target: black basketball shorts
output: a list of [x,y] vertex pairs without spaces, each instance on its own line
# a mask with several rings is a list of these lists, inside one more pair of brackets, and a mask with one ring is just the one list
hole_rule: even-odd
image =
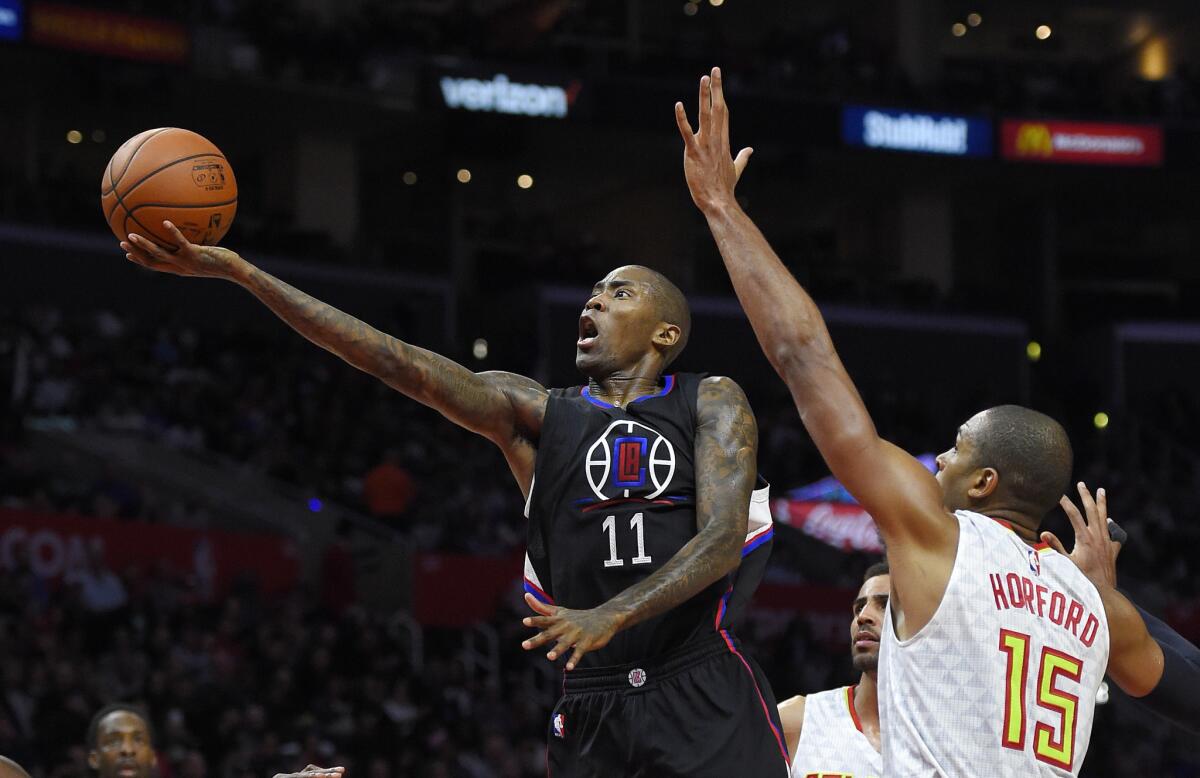
[[773,694],[756,664],[741,653],[731,636],[715,632],[653,662],[571,671],[565,675],[564,692],[551,715],[548,733],[547,775],[553,778],[789,778],[788,758]]

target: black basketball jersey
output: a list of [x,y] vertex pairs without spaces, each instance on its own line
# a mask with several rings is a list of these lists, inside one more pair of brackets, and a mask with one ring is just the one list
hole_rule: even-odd
[[[619,408],[591,396],[586,386],[551,390],[541,430],[533,482],[525,511],[529,521],[524,588],[541,601],[579,610],[596,607],[656,571],[696,535],[696,488],[694,464],[697,390],[703,375],[665,375],[661,390]],[[742,564],[735,571],[672,610],[618,633],[605,648],[586,655],[582,667],[625,664],[669,653],[706,629],[719,631],[732,644],[728,629],[737,621],[763,574],[773,534],[766,487],[756,490],[751,501]]]

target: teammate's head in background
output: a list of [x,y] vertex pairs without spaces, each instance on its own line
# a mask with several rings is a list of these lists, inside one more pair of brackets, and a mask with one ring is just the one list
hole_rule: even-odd
[[886,560],[871,565],[865,572],[863,583],[853,604],[850,631],[852,661],[854,670],[865,673],[875,673],[878,667],[881,632],[884,621],[884,614],[890,593],[890,570]]
[[104,707],[93,716],[87,732],[88,764],[102,778],[149,778],[153,773],[156,761],[152,740],[152,732],[147,715],[139,706],[122,703],[118,703]]
[[671,281],[657,271],[638,265],[629,265],[615,269],[595,285],[580,320],[576,362],[577,367],[590,378],[605,378],[618,372],[653,366],[662,371],[677,357],[687,343],[691,325],[690,312],[684,295]]
[[29,774],[18,764],[14,761],[6,757],[0,756],[0,778],[30,778]]
[[959,428],[954,447],[938,456],[938,480],[943,490],[945,506],[950,510],[969,509],[985,514],[1002,512],[1035,530],[1047,514],[1056,507],[1069,482],[1073,463],[1073,452],[1067,433],[1059,423],[1045,414],[1016,405],[1005,405],[992,408],[975,415]]

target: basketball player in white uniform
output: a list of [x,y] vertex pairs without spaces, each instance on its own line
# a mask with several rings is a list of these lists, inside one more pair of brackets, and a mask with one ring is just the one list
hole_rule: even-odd
[[880,633],[890,591],[890,580],[886,561],[870,566],[864,575],[864,581],[853,604],[853,617],[850,624],[851,651],[854,668],[862,673],[859,684],[801,696],[796,696],[778,705],[792,764],[792,778],[883,778],[877,700],[877,675]]
[[[1048,416],[1019,406],[1003,406],[978,413],[960,427],[954,446],[939,457],[936,479],[911,455],[879,437],[870,416],[836,352],[817,306],[799,285],[737,202],[733,189],[752,152],[748,148],[731,158],[727,114],[718,69],[701,80],[699,133],[693,133],[682,104],[676,104],[677,122],[685,143],[684,170],[693,200],[705,215],[735,289],[768,359],[788,385],[804,425],[833,473],[876,521],[887,547],[892,590],[881,643],[879,701],[883,763],[888,778],[943,776],[1076,776],[1087,751],[1096,692],[1106,671],[1123,690],[1135,697],[1147,694],[1162,675],[1163,655],[1136,610],[1114,587],[1096,587],[1064,556],[1038,542],[1041,519],[1056,506],[1071,476],[1072,452],[1064,429]],[[1081,499],[1092,500],[1081,484]]]

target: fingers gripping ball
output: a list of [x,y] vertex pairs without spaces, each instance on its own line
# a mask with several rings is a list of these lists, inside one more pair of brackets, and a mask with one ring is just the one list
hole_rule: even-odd
[[105,218],[118,240],[126,240],[129,233],[138,233],[169,249],[177,248],[162,223],[165,219],[173,222],[190,242],[202,245],[216,245],[232,225],[237,208],[238,188],[231,166],[218,148],[202,136],[188,130],[176,128],[158,128],[140,133],[124,143],[115,153],[104,171],[101,188],[101,202]]

